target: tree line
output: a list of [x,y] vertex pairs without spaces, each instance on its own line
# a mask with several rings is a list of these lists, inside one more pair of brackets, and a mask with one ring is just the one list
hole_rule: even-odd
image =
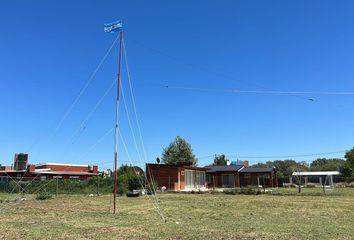
[[[339,171],[343,177],[350,177],[353,175],[354,163],[354,147],[345,153],[344,158],[320,158],[316,159],[310,163],[303,161],[298,161],[291,159],[266,161],[265,163],[258,163],[251,166],[252,167],[276,167],[279,176],[291,176],[293,172],[298,171]],[[166,164],[184,164],[197,165],[197,159],[194,154],[190,143],[187,142],[184,138],[177,136],[174,141],[169,144],[168,147],[163,149],[162,162]],[[216,155],[211,165],[226,165],[229,160],[223,153],[219,155]]]
[[[251,166],[252,167],[275,167],[277,171],[278,176],[283,177],[292,176],[293,172],[300,171],[339,171],[343,177],[350,177],[353,175],[354,163],[354,147],[352,149],[346,152],[343,159],[341,158],[320,158],[316,159],[310,163],[303,161],[297,161],[292,159],[278,160],[273,160],[262,163],[258,163]],[[167,147],[163,149],[162,157],[156,159],[157,163],[171,164],[174,165],[180,164],[197,166],[198,160],[194,154],[190,143],[187,142],[184,138],[177,136]],[[145,188],[145,179],[144,170],[139,167],[135,166],[122,165],[118,170],[118,192],[123,194],[134,189],[140,189],[143,185]],[[227,165],[229,160],[224,153],[219,155],[216,155],[210,165]],[[103,181],[101,185],[107,185],[112,184],[111,182]]]

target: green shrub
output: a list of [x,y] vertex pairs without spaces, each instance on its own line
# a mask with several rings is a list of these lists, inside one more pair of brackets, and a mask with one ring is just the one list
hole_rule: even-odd
[[143,178],[139,176],[133,175],[134,176],[130,176],[128,180],[128,187],[129,191],[137,190],[142,188],[143,187],[145,186],[142,186],[143,182]]
[[44,190],[39,191],[36,196],[36,200],[42,200],[51,199],[52,197],[52,195],[44,189]]
[[248,187],[244,187],[246,188],[241,188],[239,192],[240,194],[251,195],[257,195],[262,193],[260,189],[258,188]]
[[224,190],[223,193],[226,194],[231,195],[235,195],[240,193],[240,191],[236,189],[226,189],[228,190]]

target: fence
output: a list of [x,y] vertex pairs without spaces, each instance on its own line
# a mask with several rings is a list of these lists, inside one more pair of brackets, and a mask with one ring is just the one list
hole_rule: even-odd
[[[0,192],[5,193],[15,193],[34,194],[43,191],[53,194],[103,194],[112,193],[113,185],[113,179],[111,178],[95,177],[89,180],[69,179],[62,179],[58,178],[49,180],[31,179],[20,179],[22,180],[14,179],[3,179],[0,183]],[[122,194],[125,193],[127,188],[123,189],[123,185],[121,184],[119,189]]]

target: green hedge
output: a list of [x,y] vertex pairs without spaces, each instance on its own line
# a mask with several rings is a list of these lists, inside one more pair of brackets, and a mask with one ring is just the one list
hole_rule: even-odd
[[[94,177],[89,180],[74,180],[58,179],[58,194],[93,194],[97,193],[97,187],[100,194],[109,194],[113,192],[113,182],[114,182],[112,177],[105,178],[99,177]],[[51,179],[53,180],[38,181],[19,183],[16,183],[12,181],[3,183],[0,184],[0,192],[13,193],[19,193],[23,189],[25,189],[25,193],[35,194],[44,190],[50,194],[55,194],[57,189],[57,179]],[[117,183],[117,194],[126,194],[129,188],[136,189],[140,189],[141,185],[136,176],[122,175],[118,176]],[[141,180],[144,186],[143,178]],[[21,187],[17,186],[20,184]]]

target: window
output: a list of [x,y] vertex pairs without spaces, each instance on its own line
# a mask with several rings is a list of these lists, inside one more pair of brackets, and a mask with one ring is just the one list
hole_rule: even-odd
[[207,174],[203,171],[196,171],[196,184],[198,188],[202,188],[205,187],[206,175]]
[[212,180],[211,175],[212,174],[206,174],[206,179],[208,183],[209,184],[213,183],[212,182],[211,178]]
[[234,179],[234,175],[232,174],[225,174],[223,175],[222,176],[222,187],[227,188],[231,188],[235,187],[234,183],[235,183]]
[[190,189],[194,188],[195,172],[196,171],[186,170],[185,171],[185,187],[186,189]]
[[185,170],[185,187],[188,191],[189,188],[189,190],[197,188],[201,188],[205,187],[206,176],[206,172],[204,171]]

